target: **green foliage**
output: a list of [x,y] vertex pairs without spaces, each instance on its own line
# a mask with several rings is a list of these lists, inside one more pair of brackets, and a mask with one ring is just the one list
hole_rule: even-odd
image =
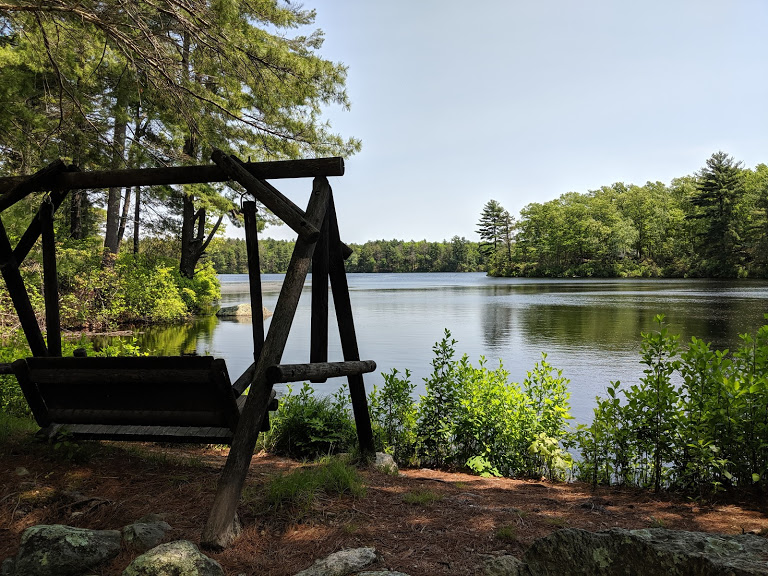
[[528,374],[522,386],[509,382],[509,374],[501,365],[495,370],[490,370],[482,357],[478,367],[471,366],[466,355],[459,360],[454,360],[456,343],[447,329],[443,338],[433,346],[432,374],[425,379],[426,393],[417,404],[412,397],[413,387],[406,372],[405,378],[399,378],[397,370],[385,376],[385,387],[380,391],[375,389],[370,396],[371,411],[379,445],[391,448],[399,462],[414,463],[421,465],[466,467],[481,475],[518,475],[563,477],[571,461],[562,444],[568,440],[567,423],[569,416],[567,380],[546,361],[546,355]]
[[[180,275],[174,262],[155,255],[121,254],[107,265],[102,265],[102,248],[94,242],[68,242],[59,245],[57,263],[60,294],[60,315],[63,328],[109,329],[122,324],[171,322],[185,318],[194,313],[205,311],[220,294],[218,278],[212,266],[208,264],[201,266],[192,280]],[[42,277],[39,264],[33,258],[24,265],[25,280],[35,312],[41,319],[44,315],[44,303],[41,295]],[[5,318],[15,318],[16,314],[4,289],[0,294],[0,311]]]
[[526,205],[509,233],[501,234],[503,208],[493,200],[484,207],[479,225],[489,274],[496,276],[615,277],[697,276],[702,277],[768,277],[768,167],[762,163],[750,171],[723,152],[716,152],[706,162],[706,166],[695,175],[674,179],[669,186],[659,182],[648,182],[642,186],[617,183],[584,193],[569,192],[554,200]]
[[646,368],[639,384],[623,389],[618,382],[608,388],[608,398],[598,398],[591,426],[579,426],[576,441],[582,457],[577,467],[579,476],[596,484],[618,482],[655,488],[670,487],[701,496],[723,489],[765,489],[768,466],[768,409],[768,324],[759,329],[755,335],[742,335],[742,346],[734,352],[712,350],[709,344],[694,337],[683,352],[679,353],[678,337],[670,334],[659,315],[657,331],[643,335],[642,361]]
[[452,339],[450,331],[445,329],[444,338],[433,346],[434,357],[431,363],[433,370],[430,376],[425,379],[426,395],[422,397],[418,407],[417,426],[417,455],[423,464],[441,467],[453,460],[454,433],[455,423],[459,412],[460,392],[456,376],[457,365],[453,360],[456,340]]
[[268,504],[274,509],[289,508],[293,513],[306,514],[310,510],[318,494],[324,494],[328,496],[349,495],[355,498],[363,497],[366,491],[359,474],[355,468],[339,458],[326,458],[317,463],[306,466],[287,474],[277,476],[270,480],[266,489]]
[[384,451],[393,455],[394,459],[399,462],[408,462],[413,456],[415,450],[416,434],[416,408],[412,397],[415,386],[410,380],[410,372],[406,370],[403,378],[400,378],[397,369],[393,369],[389,374],[382,374],[385,383],[380,391],[375,387],[368,397],[368,402],[375,442],[377,450]]
[[300,459],[315,458],[344,451],[349,451],[356,443],[356,432],[354,422],[349,412],[347,396],[342,388],[334,396],[318,398],[310,384],[304,383],[300,391],[295,394],[290,384],[286,394],[280,397],[280,408],[271,418],[271,429],[263,435],[263,447],[273,453]]

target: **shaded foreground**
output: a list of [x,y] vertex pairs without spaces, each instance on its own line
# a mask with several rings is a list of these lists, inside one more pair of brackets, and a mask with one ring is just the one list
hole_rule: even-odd
[[[594,531],[612,527],[635,528],[655,527],[736,534],[745,532],[768,533],[768,514],[763,503],[739,501],[703,505],[669,495],[658,496],[646,491],[612,488],[591,489],[588,485],[490,478],[422,469],[404,470],[398,477],[375,471],[361,471],[368,492],[361,498],[319,496],[309,510],[270,509],[265,500],[265,485],[272,477],[300,468],[302,463],[261,454],[254,457],[238,512],[245,531],[234,547],[212,556],[232,575],[265,573],[276,576],[293,575],[317,559],[342,548],[374,546],[381,556],[375,569],[391,569],[413,574],[447,575],[480,573],[480,554],[512,554],[519,557],[535,539],[567,526]],[[214,496],[217,479],[227,455],[227,449],[110,443],[54,447],[23,442],[2,446],[0,456],[0,560],[16,554],[23,530],[31,525],[59,523],[97,529],[116,529],[149,513],[161,513],[173,528],[169,539],[189,539],[197,544]],[[98,574],[119,575],[135,554],[124,551]]]

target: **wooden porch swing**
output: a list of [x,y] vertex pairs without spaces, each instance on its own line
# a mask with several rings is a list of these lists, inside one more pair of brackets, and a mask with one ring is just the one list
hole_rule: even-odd
[[[64,427],[74,438],[140,440],[232,444],[218,487],[215,501],[203,534],[202,545],[220,549],[230,544],[239,532],[235,513],[259,432],[268,428],[268,411],[275,408],[273,384],[300,381],[322,382],[331,377],[347,376],[361,452],[369,454],[375,451],[362,374],[375,370],[375,361],[360,361],[344,264],[351,250],[341,242],[332,193],[327,177],[344,175],[342,158],[246,163],[217,149],[212,156],[215,165],[83,172],[58,160],[30,177],[0,177],[0,213],[34,191],[49,191],[16,247],[12,247],[0,217],[0,269],[33,356],[0,368],[0,372],[15,374],[39,426],[52,434]],[[224,360],[207,357],[62,357],[53,215],[70,190],[80,189],[185,184],[236,181],[299,234],[266,338],[262,322],[253,319],[254,363],[232,384]],[[311,339],[309,364],[285,365],[280,362],[310,264],[312,268]],[[39,328],[19,267],[41,235],[47,342]],[[261,311],[262,303],[255,201],[243,202],[252,311]],[[265,180],[315,177],[306,211],[302,210]],[[330,281],[344,361],[328,362],[328,287]]]

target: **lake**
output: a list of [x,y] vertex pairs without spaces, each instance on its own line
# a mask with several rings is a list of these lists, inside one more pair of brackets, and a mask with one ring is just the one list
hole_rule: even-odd
[[[610,381],[634,382],[643,374],[639,355],[642,331],[654,330],[654,316],[663,312],[672,332],[681,334],[684,342],[694,335],[724,349],[738,346],[740,333],[753,332],[764,323],[764,314],[768,313],[768,281],[655,280],[635,279],[533,279],[489,278],[483,273],[413,273],[409,274],[348,274],[348,279],[361,358],[377,361],[377,372],[365,376],[366,387],[383,384],[382,372],[410,370],[419,393],[425,392],[422,379],[429,374],[433,346],[448,328],[456,341],[457,358],[466,352],[474,365],[483,354],[494,369],[501,360],[514,381],[521,382],[545,352],[548,361],[570,379],[572,413],[580,423],[590,421],[595,395],[602,395]],[[194,352],[225,358],[233,381],[252,361],[251,321],[203,318],[178,326],[148,329],[138,336],[139,343],[163,354]],[[311,274],[306,283],[282,362],[287,363],[309,362]],[[221,275],[222,306],[249,302],[247,275]],[[264,305],[273,311],[284,275],[262,275]],[[331,315],[329,361],[343,360],[337,330]],[[318,393],[328,394],[347,383],[339,379],[313,385]]]

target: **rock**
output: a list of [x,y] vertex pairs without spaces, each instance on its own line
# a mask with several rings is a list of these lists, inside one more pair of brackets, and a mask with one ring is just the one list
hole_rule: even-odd
[[398,466],[390,454],[380,452],[376,452],[374,466],[375,468],[388,474],[397,475],[399,472]]
[[376,560],[376,553],[374,548],[369,547],[342,550],[317,561],[312,566],[296,574],[295,576],[344,576],[358,572]]
[[356,576],[409,576],[409,575],[401,572],[395,571],[367,571],[365,572],[358,572]]
[[484,574],[487,576],[527,576],[528,572],[525,564],[515,557],[508,555],[495,556],[485,555],[484,558],[485,569]]
[[224,572],[219,563],[201,553],[192,542],[182,540],[159,545],[138,557],[122,572],[123,576],[224,576]]
[[168,531],[172,529],[170,525],[166,522],[158,515],[154,514],[150,514],[129,525],[125,526],[122,530],[122,537],[127,547],[140,552],[144,552],[160,544]]
[[721,576],[768,576],[768,540],[750,534],[733,536],[659,529],[627,530],[617,529],[594,533],[577,529],[560,530],[535,541],[523,556],[524,567],[516,566],[509,572],[495,572],[496,575],[524,576],[538,576],[548,574],[559,574],[565,576]]
[[26,468],[22,467],[17,467],[15,470],[15,474],[18,476],[24,476],[29,475],[29,471]]
[[[238,318],[243,317],[252,317],[252,310],[250,304],[240,304],[233,306],[220,308],[216,313],[216,317],[234,317]],[[272,312],[265,307],[262,307],[262,319],[264,320],[272,316]]]
[[121,539],[120,530],[90,530],[60,525],[37,525],[24,530],[21,540],[21,545],[14,564],[13,576],[58,576],[81,575],[87,570],[115,557],[120,551]]

